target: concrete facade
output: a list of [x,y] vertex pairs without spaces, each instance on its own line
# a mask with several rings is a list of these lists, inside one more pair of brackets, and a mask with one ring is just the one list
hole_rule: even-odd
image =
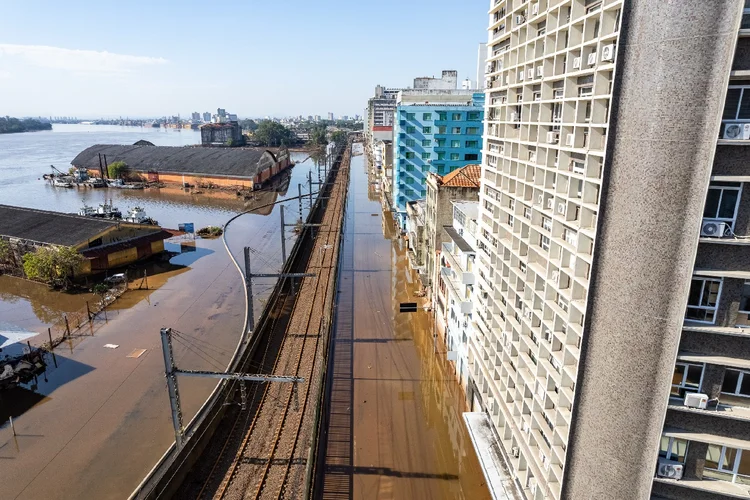
[[[743,130],[735,128],[733,139],[724,139],[728,125],[750,123],[742,108],[744,88],[740,72],[749,59],[740,26],[744,6],[739,1],[683,2],[563,0],[557,3],[494,1],[490,3],[485,131],[477,243],[476,333],[469,341],[470,380],[488,415],[520,493],[527,499],[598,498],[728,498],[750,494],[741,473],[715,470],[724,447],[750,450],[750,415],[739,377],[750,368],[750,336],[735,324],[747,320],[744,282],[750,279],[750,262],[744,251],[749,203],[741,201],[746,172]],[[718,411],[684,409],[683,394],[699,391],[720,399]],[[654,476],[659,458],[682,463],[683,481]]]
[[443,70],[440,78],[430,77],[418,77],[414,79],[413,88],[421,90],[429,89],[442,90],[448,90],[457,89],[458,77],[457,71],[453,70]]
[[484,95],[462,90],[449,91],[431,90],[422,91],[412,90],[399,93],[393,145],[393,181],[394,203],[400,226],[405,229],[406,207],[407,202],[426,198],[426,178],[429,173],[443,175],[471,163],[477,163],[481,160],[482,126]]

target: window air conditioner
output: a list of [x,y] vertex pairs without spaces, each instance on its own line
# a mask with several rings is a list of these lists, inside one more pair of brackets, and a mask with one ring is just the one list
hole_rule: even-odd
[[601,60],[604,61],[613,61],[614,59],[615,49],[615,45],[613,44],[608,44],[610,45],[605,45],[602,49],[602,53]]
[[706,409],[708,402],[708,395],[699,393],[686,393],[684,400],[684,406],[692,408],[702,409]]
[[515,458],[518,458],[520,455],[520,448],[515,446],[511,448],[511,456]]
[[556,144],[558,141],[559,136],[557,132],[551,131],[547,133],[547,143],[550,144]]
[[580,69],[581,65],[581,57],[575,57],[573,60],[573,68],[576,69]]
[[543,68],[542,66],[538,66],[536,69],[536,76],[539,78],[543,76]]
[[573,147],[575,144],[575,136],[573,133],[569,133],[566,137],[566,146]]
[[535,3],[531,5],[531,14],[533,15],[537,15],[539,12],[539,4],[537,3]]
[[525,20],[525,16],[521,15],[516,15],[515,17],[515,21],[517,25],[520,25],[524,23],[526,19]]
[[524,70],[520,70],[518,73],[518,81],[523,81],[524,79]]
[[529,68],[527,71],[527,79],[531,80],[532,79],[534,78],[534,72],[533,68]]
[[552,209],[554,205],[554,200],[553,198],[549,198],[547,201],[547,207],[548,209]]
[[588,65],[593,65],[595,64],[597,59],[597,55],[596,52],[589,53],[587,61]]
[[528,310],[524,311],[524,316],[529,320],[533,319],[532,318],[533,314],[532,310]]
[[566,204],[561,202],[561,203],[558,204],[557,208],[557,212],[561,214],[565,215],[566,211]]
[[537,203],[539,204],[543,204],[544,199],[544,195],[543,194],[539,194],[537,198]]
[[[551,281],[556,284],[558,283],[559,279],[559,271],[553,271],[551,275]],[[547,331],[548,333],[548,330]]]
[[733,140],[746,140],[750,139],[750,123],[743,124],[739,123],[730,123],[725,126],[723,138]]
[[683,470],[684,465],[676,461],[668,460],[664,458],[659,458],[658,461],[657,472],[657,476],[667,478],[678,480],[682,478]]
[[544,340],[548,343],[551,343],[553,337],[551,332],[549,329],[545,329],[544,332],[543,336]]
[[518,113],[516,112],[511,112],[510,117],[512,122],[514,122],[518,121]]
[[713,220],[704,220],[702,224],[701,229],[700,235],[703,237],[722,237],[727,236],[731,234],[731,228],[726,222],[722,222]]

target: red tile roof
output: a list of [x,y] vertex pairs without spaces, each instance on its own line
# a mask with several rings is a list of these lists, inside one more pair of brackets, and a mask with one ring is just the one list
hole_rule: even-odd
[[445,186],[456,187],[474,187],[479,188],[481,176],[481,165],[470,164],[449,173],[441,177],[440,180],[441,184]]

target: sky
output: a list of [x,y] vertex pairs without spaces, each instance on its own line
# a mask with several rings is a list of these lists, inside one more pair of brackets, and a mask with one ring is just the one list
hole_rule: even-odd
[[210,111],[221,107],[242,117],[314,115],[361,115],[376,85],[409,87],[416,76],[439,76],[443,69],[457,69],[460,79],[476,79],[478,43],[487,41],[489,0],[382,0],[376,3],[357,0],[192,1],[92,0],[0,0],[0,116],[152,117]]

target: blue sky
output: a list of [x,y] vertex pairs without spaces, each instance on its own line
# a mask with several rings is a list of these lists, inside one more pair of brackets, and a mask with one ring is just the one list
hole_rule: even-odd
[[442,69],[457,69],[460,78],[476,79],[477,45],[486,40],[488,0],[385,0],[370,3],[356,0],[194,1],[88,0],[20,1],[0,0],[0,116],[61,115],[85,117],[114,116],[153,116],[214,110],[219,106],[243,116],[334,114],[361,114],[376,84],[392,87],[409,87],[414,77],[439,75]]

